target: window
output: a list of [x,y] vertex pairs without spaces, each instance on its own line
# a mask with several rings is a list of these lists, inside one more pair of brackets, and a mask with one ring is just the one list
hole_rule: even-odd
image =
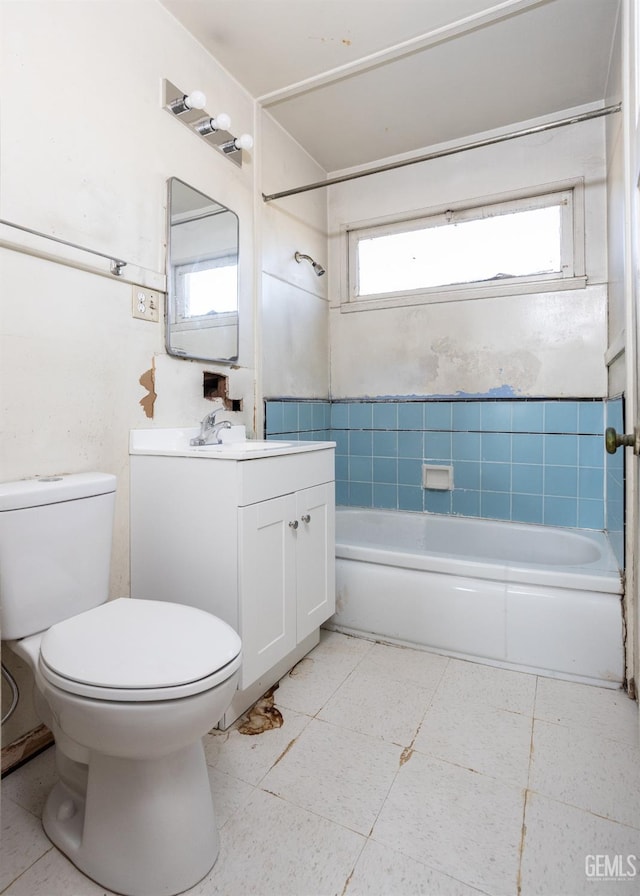
[[438,302],[553,289],[575,288],[586,284],[582,274],[582,261],[574,257],[574,189],[567,189],[547,194],[469,208],[459,208],[409,221],[380,224],[372,227],[354,229],[349,232],[349,302],[353,306],[342,310],[361,310],[365,307],[386,307],[390,305]]
[[181,321],[237,311],[237,255],[200,260],[176,266],[175,271],[176,321]]

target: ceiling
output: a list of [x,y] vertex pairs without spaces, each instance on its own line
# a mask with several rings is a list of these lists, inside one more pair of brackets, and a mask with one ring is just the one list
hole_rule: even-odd
[[408,0],[159,0],[327,172],[334,172],[540,118],[604,103],[620,0]]

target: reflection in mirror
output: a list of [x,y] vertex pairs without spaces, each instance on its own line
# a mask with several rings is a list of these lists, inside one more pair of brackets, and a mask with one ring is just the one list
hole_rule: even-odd
[[238,359],[238,219],[235,213],[175,177],[168,180],[168,224],[166,343],[168,353],[179,357],[211,361],[233,361]]

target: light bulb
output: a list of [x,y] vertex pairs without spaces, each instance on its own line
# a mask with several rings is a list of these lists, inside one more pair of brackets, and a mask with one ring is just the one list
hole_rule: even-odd
[[253,139],[251,135],[245,133],[239,137],[235,139],[234,144],[237,150],[250,150],[253,146]]
[[203,109],[206,103],[206,95],[201,91],[197,90],[188,95],[183,95],[175,99],[169,103],[168,108],[174,115],[181,115],[192,109]]
[[184,97],[184,103],[187,108],[192,109],[203,109],[206,104],[206,95],[201,91],[197,90]]
[[212,125],[215,130],[224,130],[228,131],[231,126],[231,120],[229,115],[225,113],[219,113],[212,121]]
[[205,118],[193,125],[194,129],[202,136],[207,136],[217,131],[226,130],[230,127],[231,123],[230,117],[226,113],[222,113],[214,118]]

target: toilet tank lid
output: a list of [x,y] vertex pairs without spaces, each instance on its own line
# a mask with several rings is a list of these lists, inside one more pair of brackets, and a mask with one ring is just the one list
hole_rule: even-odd
[[11,482],[0,483],[0,512],[42,506],[115,492],[117,479],[113,474],[95,472],[50,476]]

